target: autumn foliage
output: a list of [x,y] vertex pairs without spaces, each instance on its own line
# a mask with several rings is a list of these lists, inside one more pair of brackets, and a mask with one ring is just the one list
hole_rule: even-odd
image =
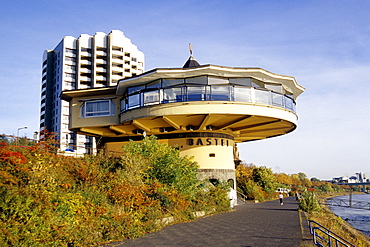
[[306,191],[314,192],[318,193],[323,192],[338,192],[343,190],[344,186],[335,185],[329,182],[323,181],[316,179],[309,180],[304,172],[300,172],[297,174],[273,173],[272,169],[264,166],[259,167],[253,164],[247,164],[241,163],[236,170],[236,177],[238,189],[239,192],[247,196],[249,199],[254,200],[263,201],[277,198],[277,194],[276,189],[283,188],[290,190],[290,195],[301,194]]
[[125,156],[115,157],[103,153],[77,158],[58,155],[52,150],[53,145],[35,145],[31,147],[13,147],[4,143],[0,144],[0,246],[91,246],[99,243],[136,237],[163,227],[160,219],[171,216],[175,222],[193,220],[195,211],[215,212],[228,210],[229,206],[226,190],[208,185],[197,179],[197,165],[186,157],[180,157],[176,149],[158,143],[154,137],[150,137],[139,143],[132,142],[125,147]]

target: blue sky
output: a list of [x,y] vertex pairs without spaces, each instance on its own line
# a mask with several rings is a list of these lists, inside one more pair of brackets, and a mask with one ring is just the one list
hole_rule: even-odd
[[53,0],[13,0],[3,1],[0,10],[0,93],[0,133],[16,134],[19,127],[28,126],[27,130],[21,130],[19,135],[31,137],[38,130],[42,56],[44,49],[53,49],[64,36],[78,36],[84,33],[93,35],[97,32],[109,32],[116,29],[121,30],[146,56],[145,70],[164,67],[181,67],[189,57],[188,42],[193,44],[195,57],[200,64],[210,64],[237,67],[260,67],[277,74],[293,76],[307,90],[297,99],[298,126],[297,130],[285,136],[254,142],[239,144],[240,156],[245,162],[270,167],[276,172],[295,173],[304,172],[310,177],[328,179],[335,176],[350,175],[362,171],[370,177],[370,32],[370,1],[365,0],[293,1],[282,0],[278,1],[208,1],[200,0],[178,1],[136,1],[116,0],[108,1],[88,0],[71,1]]

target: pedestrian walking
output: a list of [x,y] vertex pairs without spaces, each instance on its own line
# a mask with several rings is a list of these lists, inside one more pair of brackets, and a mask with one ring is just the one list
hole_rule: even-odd
[[229,192],[230,206],[232,209],[236,204],[237,206],[237,193],[235,189],[231,188],[230,188]]
[[280,205],[283,205],[283,197],[284,197],[282,193],[279,194]]

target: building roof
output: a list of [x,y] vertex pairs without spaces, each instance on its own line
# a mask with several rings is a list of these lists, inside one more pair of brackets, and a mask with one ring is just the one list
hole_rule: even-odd
[[196,67],[180,68],[157,68],[136,76],[127,78],[120,80],[117,86],[117,95],[123,95],[128,87],[133,86],[141,85],[148,82],[163,78],[183,78],[201,76],[206,75],[210,76],[234,78],[247,77],[251,77],[266,83],[277,84],[281,84],[287,91],[292,92],[295,99],[306,89],[297,83],[294,77],[276,74],[260,68],[242,68],[211,65],[207,65],[200,65]]
[[183,67],[184,68],[199,67],[200,65],[192,55],[191,54],[189,58],[186,62]]

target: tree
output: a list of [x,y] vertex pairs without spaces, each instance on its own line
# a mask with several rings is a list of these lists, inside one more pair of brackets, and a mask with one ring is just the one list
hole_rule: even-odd
[[299,171],[298,176],[301,181],[305,181],[303,180],[307,179],[307,175],[305,173],[301,172],[300,172]]
[[292,178],[288,175],[284,173],[277,173],[279,174],[275,174],[276,180],[278,183],[283,184],[289,186],[292,184]]
[[313,177],[309,180],[311,180],[311,182],[318,182],[321,180],[315,177]]
[[236,177],[238,182],[240,183],[244,183],[248,181],[254,179],[252,178],[253,170],[255,167],[255,165],[253,164],[247,164],[241,163],[236,169]]
[[300,178],[299,178],[298,174],[293,174],[291,175],[292,181],[292,185],[296,185],[297,186],[301,184],[300,182]]
[[253,170],[252,176],[255,183],[256,182],[265,192],[270,193],[271,193],[275,192],[278,186],[277,181],[276,183],[276,178],[273,173],[271,169],[264,166],[260,166],[262,167],[255,167]]

